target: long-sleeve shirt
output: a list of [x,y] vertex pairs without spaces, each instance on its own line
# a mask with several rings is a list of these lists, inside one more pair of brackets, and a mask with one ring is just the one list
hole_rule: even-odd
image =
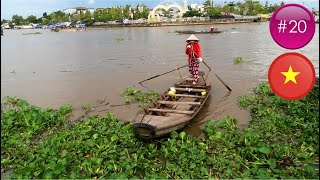
[[196,53],[195,56],[196,57],[193,57],[193,54],[191,50],[187,48],[188,44],[189,45],[187,42],[186,47],[185,53],[188,55],[188,61],[189,65],[192,58],[198,58],[202,57],[201,52],[200,44],[196,43],[194,44],[190,44],[191,45],[191,49]]

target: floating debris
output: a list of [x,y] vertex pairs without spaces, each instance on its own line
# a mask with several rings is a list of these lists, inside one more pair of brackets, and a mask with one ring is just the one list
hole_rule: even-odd
[[32,35],[43,34],[40,32],[33,32],[35,33],[28,32],[30,33],[25,33],[21,35]]

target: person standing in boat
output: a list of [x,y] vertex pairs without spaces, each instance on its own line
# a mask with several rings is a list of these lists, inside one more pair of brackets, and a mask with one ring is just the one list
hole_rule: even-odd
[[193,78],[193,83],[191,84],[195,85],[199,79],[199,63],[202,62],[201,48],[200,47],[199,40],[196,36],[192,34],[187,40],[186,48],[185,52],[188,56],[188,58],[189,72],[192,74]]
[[210,31],[213,32],[214,31],[214,27],[212,26],[211,25]]

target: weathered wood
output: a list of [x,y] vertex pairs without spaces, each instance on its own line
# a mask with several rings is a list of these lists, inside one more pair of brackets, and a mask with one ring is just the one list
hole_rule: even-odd
[[[198,82],[194,85],[188,88],[188,85],[191,85],[191,82],[184,80],[178,82],[173,85],[178,93],[174,94],[168,94],[168,92],[163,93],[158,99],[154,101],[157,105],[152,107],[152,103],[145,109],[145,113],[140,115],[135,118],[134,129],[135,134],[140,138],[145,139],[151,139],[163,136],[175,130],[181,129],[190,122],[204,105],[208,98],[211,90],[211,85],[209,85],[204,81],[204,77],[200,76]],[[201,95],[200,92],[204,92],[208,93],[204,96]],[[181,87],[178,85],[182,85]]]
[[163,104],[167,104],[180,105],[184,104],[185,105],[201,105],[201,102],[185,102],[171,101],[158,101],[158,103]]
[[151,111],[160,112],[171,113],[186,114],[192,114],[195,112],[193,111],[185,111],[177,110],[163,109],[158,109],[150,108],[146,110]]
[[205,88],[208,86],[201,86],[195,85],[189,84],[191,85],[182,84],[177,86],[181,87],[185,87],[196,88]]
[[205,98],[205,96],[190,95],[188,94],[166,94],[166,96],[180,97],[184,97],[197,98]]
[[187,88],[175,88],[175,90],[179,91],[194,92],[204,92],[208,90],[206,89],[201,89]]

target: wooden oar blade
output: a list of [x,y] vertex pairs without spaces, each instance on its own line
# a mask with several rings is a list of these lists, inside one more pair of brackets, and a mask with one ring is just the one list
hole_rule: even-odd
[[189,65],[188,64],[186,65],[185,65],[181,67],[171,70],[162,74],[157,75],[142,81],[138,82],[139,84],[146,81],[150,80],[163,75],[167,74],[180,69],[185,67]]

